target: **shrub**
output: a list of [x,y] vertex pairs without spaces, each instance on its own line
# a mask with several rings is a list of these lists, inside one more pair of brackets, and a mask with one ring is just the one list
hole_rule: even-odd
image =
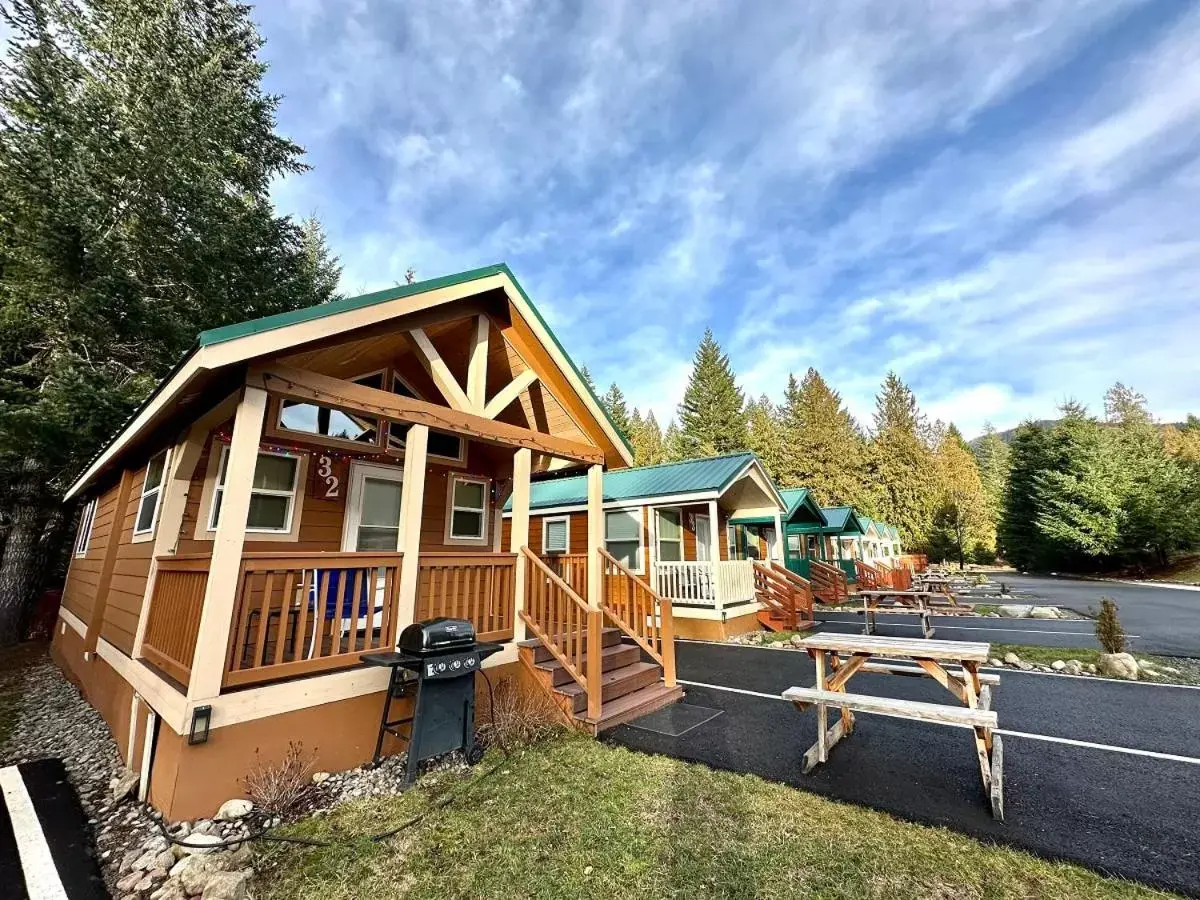
[[499,681],[494,694],[494,705],[490,713],[490,719],[480,727],[480,738],[486,746],[496,746],[508,750],[534,743],[551,735],[561,726],[561,717],[552,700],[541,691],[520,691],[512,678],[506,677]]
[[1117,614],[1118,608],[1115,602],[1110,598],[1101,598],[1101,609],[1096,621],[1095,628],[1096,637],[1106,653],[1113,654],[1125,652],[1126,646],[1126,639]]
[[311,777],[316,759],[315,751],[306,754],[301,742],[289,742],[288,749],[281,761],[277,763],[265,763],[259,759],[256,749],[256,763],[243,781],[247,795],[260,810],[270,814],[283,816],[294,810],[313,787]]
[[971,554],[972,562],[978,565],[993,565],[996,561],[996,554],[994,550],[981,543],[977,543],[973,549]]

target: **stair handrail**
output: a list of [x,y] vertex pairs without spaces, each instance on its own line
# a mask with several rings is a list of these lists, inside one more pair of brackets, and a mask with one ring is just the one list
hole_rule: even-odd
[[797,624],[795,594],[793,587],[773,569],[771,564],[757,560],[753,562],[755,574],[755,598],[782,615],[784,627],[790,630],[795,628]]
[[848,587],[845,573],[840,566],[834,566],[825,561],[814,559],[810,559],[810,567],[811,581],[819,586],[828,585],[833,592],[833,605],[848,597]]
[[[597,548],[602,565],[603,593],[602,610],[620,630],[631,638],[662,667],[664,684],[668,687],[674,687],[676,682],[673,612],[671,601],[661,595],[643,578],[634,573],[604,548]],[[650,601],[649,628],[645,625],[646,615],[634,616],[635,621],[629,621],[615,603],[610,602],[612,587],[608,570],[610,566],[618,576],[624,576],[628,598],[629,587],[631,583],[641,589]],[[631,607],[635,606],[630,597],[626,604]]]
[[[534,569],[525,580],[525,602],[519,614],[527,627],[586,693],[588,700],[588,717],[594,720],[600,718],[602,699],[602,639],[603,617],[601,610],[592,608],[557,574],[526,546],[521,546],[520,553]],[[540,591],[546,582],[554,586],[569,603],[565,618],[577,621],[579,626],[572,630],[560,629],[557,634],[551,634],[549,623],[541,622],[529,611],[550,613],[550,598]],[[535,573],[544,577],[545,582],[532,577]],[[586,643],[581,643],[581,634]]]
[[800,593],[803,599],[803,604],[807,620],[812,621],[813,597],[811,581],[792,571],[782,564],[772,560],[772,569],[790,583],[794,590]]

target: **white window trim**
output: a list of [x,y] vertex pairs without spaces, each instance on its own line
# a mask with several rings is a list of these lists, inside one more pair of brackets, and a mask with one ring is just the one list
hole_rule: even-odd
[[[654,509],[655,517],[655,558],[659,561],[664,561],[661,552],[661,543],[679,543],[679,561],[685,561],[685,548],[684,533],[685,527],[683,511],[681,507],[658,507]],[[679,535],[678,539],[664,539],[658,526],[659,518],[665,512],[674,512],[678,518]]]
[[622,512],[633,514],[637,520],[637,533],[638,547],[636,557],[637,562],[636,567],[629,567],[632,573],[640,575],[645,574],[645,551],[646,537],[644,533],[645,522],[641,507],[621,507],[617,508],[604,510],[604,544],[607,551],[609,542],[607,526],[608,514]]
[[[544,517],[542,521],[542,555],[553,553],[560,554],[566,554],[570,552],[570,516],[558,516]],[[560,549],[552,549],[548,547],[547,540],[549,533],[549,525],[553,522],[561,522],[565,524],[564,548]]]
[[[490,480],[485,477],[459,473],[450,473],[447,478],[447,505],[446,509],[444,541],[447,545],[486,546],[489,542]],[[453,519],[456,511],[481,513],[481,528],[482,534],[478,537],[464,537],[452,535]],[[454,502],[455,486],[459,482],[480,484],[483,488],[483,504],[481,508],[467,507],[457,507]]]
[[[249,534],[285,535],[291,533],[298,499],[300,495],[299,486],[301,479],[304,458],[301,454],[277,451],[270,451],[259,449],[256,458],[263,455],[295,459],[296,463],[291,491],[252,488],[251,495],[258,494],[274,496],[286,496],[289,500],[285,527],[277,529],[245,526],[244,531]],[[221,475],[229,454],[229,445],[222,443],[206,520],[206,532],[215,533],[216,525],[214,518],[217,508],[217,497],[225,489],[221,482]]]
[[[343,531],[341,549],[345,552],[356,552],[358,532],[361,522],[361,497],[365,478],[372,477],[394,481],[401,485],[401,494],[403,499],[403,471],[401,467],[375,464],[359,461],[353,461],[350,466],[349,483],[346,506],[343,521]],[[401,515],[397,533],[397,545],[395,549],[399,553],[403,539],[403,515]]]
[[[164,490],[169,477],[169,469],[171,458],[171,450],[167,449],[153,455],[147,463],[145,469],[147,475],[151,463],[159,456],[163,457],[162,474],[158,485],[148,491],[145,485],[145,475],[138,497],[134,515],[134,528],[132,539],[134,543],[152,540],[156,529],[161,509]],[[138,529],[137,524],[145,498],[154,494],[154,510],[149,527]]]
[[93,498],[86,503],[81,512],[79,525],[74,546],[74,558],[80,558],[86,556],[91,538],[97,504],[97,498]]
[[[711,556],[711,540],[713,524],[711,520],[712,517],[707,513],[692,513],[693,521],[693,530],[695,538],[695,554],[697,562],[710,562],[713,560],[702,558],[702,553]],[[700,532],[699,523],[703,519],[708,523],[709,535],[709,541],[702,541]]]

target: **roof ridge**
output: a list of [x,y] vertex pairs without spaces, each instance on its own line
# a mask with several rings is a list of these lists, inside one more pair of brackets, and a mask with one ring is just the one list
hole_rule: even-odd
[[[743,456],[754,457],[755,455],[752,451],[747,450],[727,453],[709,457],[699,457],[647,465],[643,466],[634,466],[606,471],[606,474],[619,474],[623,472],[643,471],[681,465],[689,463],[712,462],[718,460],[730,459]],[[586,476],[573,476],[577,478]]]

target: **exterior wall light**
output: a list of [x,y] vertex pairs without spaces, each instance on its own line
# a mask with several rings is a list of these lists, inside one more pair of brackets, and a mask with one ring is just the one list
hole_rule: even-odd
[[188,737],[188,745],[194,745],[206,743],[209,736],[212,708],[210,705],[195,707],[193,714]]

